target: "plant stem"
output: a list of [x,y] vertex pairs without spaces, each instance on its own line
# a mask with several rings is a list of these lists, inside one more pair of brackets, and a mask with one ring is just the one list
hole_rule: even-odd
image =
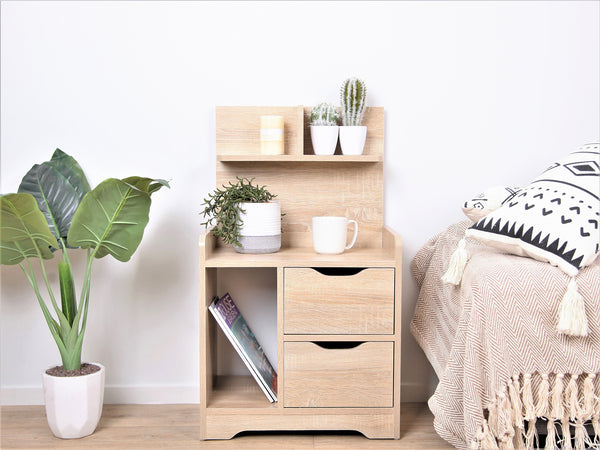
[[57,345],[62,358],[64,362],[67,357],[68,352],[59,334],[60,328],[59,324],[53,319],[43,299],[39,290],[33,269],[28,258],[25,258],[28,266],[28,271],[20,262],[19,265],[30,283],[36,295],[36,297],[41,308],[50,331]]

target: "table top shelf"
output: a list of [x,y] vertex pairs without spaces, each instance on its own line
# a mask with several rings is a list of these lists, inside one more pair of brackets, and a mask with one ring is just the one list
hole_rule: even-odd
[[217,247],[205,259],[205,267],[276,267],[280,266],[317,267],[354,267],[358,265],[368,267],[392,267],[395,263],[393,255],[389,250],[380,248],[353,248],[339,255],[326,255],[318,254],[311,248],[282,248],[278,252],[265,254],[239,254],[229,247]]
[[362,163],[383,162],[383,154],[361,155],[316,155],[312,154],[300,155],[290,155],[286,154],[282,155],[243,154],[242,154],[225,154],[221,155],[217,155],[217,161],[233,163],[258,162],[343,162]]
[[354,247],[341,254],[335,255],[317,254],[312,247],[282,247],[278,252],[263,254],[244,254],[238,253],[230,246],[223,246],[218,242],[211,230],[207,230],[200,235],[199,243],[201,260],[206,268],[230,267],[364,267],[391,267],[395,266],[398,255],[401,250],[401,239],[399,235],[388,227],[384,227],[380,247]]

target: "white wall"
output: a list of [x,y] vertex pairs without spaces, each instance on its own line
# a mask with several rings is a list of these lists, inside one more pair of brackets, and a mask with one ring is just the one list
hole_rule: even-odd
[[[495,184],[525,184],[554,159],[599,136],[599,2],[488,2],[48,2],[3,2],[1,6],[1,192],[14,192],[30,165],[48,159],[56,146],[77,157],[93,185],[110,176],[122,177],[134,174],[171,179],[172,189],[155,193],[150,220],[142,245],[128,264],[102,259],[95,263],[84,359],[103,362],[107,367],[107,402],[198,402],[198,240],[202,197],[215,186],[214,105],[310,105],[320,101],[337,102],[341,80],[354,75],[365,79],[369,90],[368,105],[386,107],[385,223],[403,235],[403,400],[425,400],[434,382],[433,372],[407,330],[417,294],[409,269],[414,254],[429,237],[462,217],[459,204],[467,197]],[[17,267],[1,267],[0,379],[3,404],[41,402],[40,381],[42,370],[60,360],[30,288]],[[255,310],[262,331],[271,319]]]

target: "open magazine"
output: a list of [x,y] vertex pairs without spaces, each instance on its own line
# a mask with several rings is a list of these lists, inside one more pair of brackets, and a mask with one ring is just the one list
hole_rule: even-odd
[[226,293],[223,297],[214,299],[209,308],[222,330],[234,347],[267,397],[272,402],[277,401],[277,374],[268,360],[265,354],[250,328],[235,304],[229,293]]

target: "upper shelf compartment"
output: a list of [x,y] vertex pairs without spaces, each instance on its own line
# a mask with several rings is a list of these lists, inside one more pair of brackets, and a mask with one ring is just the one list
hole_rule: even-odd
[[[267,107],[255,106],[216,106],[216,148],[217,160],[221,162],[294,162],[298,161],[309,162],[382,162],[384,145],[384,107],[367,107],[364,114],[363,125],[367,125],[367,139],[363,154],[356,156],[342,155],[339,145],[339,141],[334,155],[330,156],[315,155],[312,146],[310,134],[310,113],[313,107],[297,106],[271,106]],[[263,155],[260,151],[260,115],[279,115],[284,117],[284,155]]]

